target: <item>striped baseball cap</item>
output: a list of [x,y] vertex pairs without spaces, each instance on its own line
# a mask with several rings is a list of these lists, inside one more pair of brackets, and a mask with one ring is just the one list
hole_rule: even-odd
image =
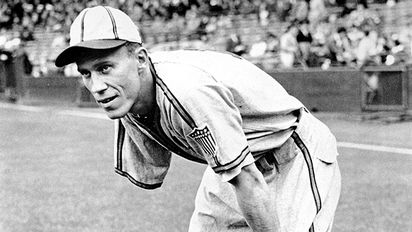
[[131,18],[121,11],[108,6],[95,6],[95,7],[83,9],[73,22],[70,29],[70,45],[58,55],[55,61],[55,66],[60,67],[75,62],[79,54],[79,50],[86,48],[93,49],[108,49],[118,47],[128,42],[132,42],[143,43],[138,28],[131,19]]

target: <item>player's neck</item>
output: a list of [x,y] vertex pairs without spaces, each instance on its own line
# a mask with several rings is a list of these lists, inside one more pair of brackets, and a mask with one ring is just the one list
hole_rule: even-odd
[[156,81],[152,71],[148,69],[143,75],[139,77],[141,80],[141,85],[140,92],[138,95],[136,104],[134,105],[130,111],[132,114],[140,118],[149,118],[153,113],[156,108]]

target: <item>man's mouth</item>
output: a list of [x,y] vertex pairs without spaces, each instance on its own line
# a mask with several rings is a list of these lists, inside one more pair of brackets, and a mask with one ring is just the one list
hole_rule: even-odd
[[107,98],[97,101],[100,103],[101,103],[105,104],[110,102],[116,98],[118,96],[114,96],[112,97]]

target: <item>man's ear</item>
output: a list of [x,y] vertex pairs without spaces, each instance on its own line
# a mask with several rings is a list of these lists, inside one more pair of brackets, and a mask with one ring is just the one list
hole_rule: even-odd
[[149,62],[148,55],[146,48],[142,47],[140,47],[135,50],[135,56],[138,62],[138,65],[139,69],[143,69],[147,67]]

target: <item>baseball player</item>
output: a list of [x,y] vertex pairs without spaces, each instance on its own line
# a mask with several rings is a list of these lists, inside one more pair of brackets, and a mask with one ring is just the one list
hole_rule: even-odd
[[160,187],[168,171],[172,154],[179,155],[192,161],[208,164],[195,200],[195,210],[190,222],[189,231],[330,231],[340,193],[340,173],[337,160],[336,140],[327,127],[308,112],[301,102],[287,93],[272,77],[244,59],[233,54],[196,50],[161,52],[149,54],[143,45],[137,27],[128,16],[119,10],[103,6],[83,9],[73,23],[70,32],[70,46],[58,56],[55,63],[59,67],[75,62],[86,86],[109,117],[115,120],[115,169],[117,173],[128,178],[134,185],[151,190]]

